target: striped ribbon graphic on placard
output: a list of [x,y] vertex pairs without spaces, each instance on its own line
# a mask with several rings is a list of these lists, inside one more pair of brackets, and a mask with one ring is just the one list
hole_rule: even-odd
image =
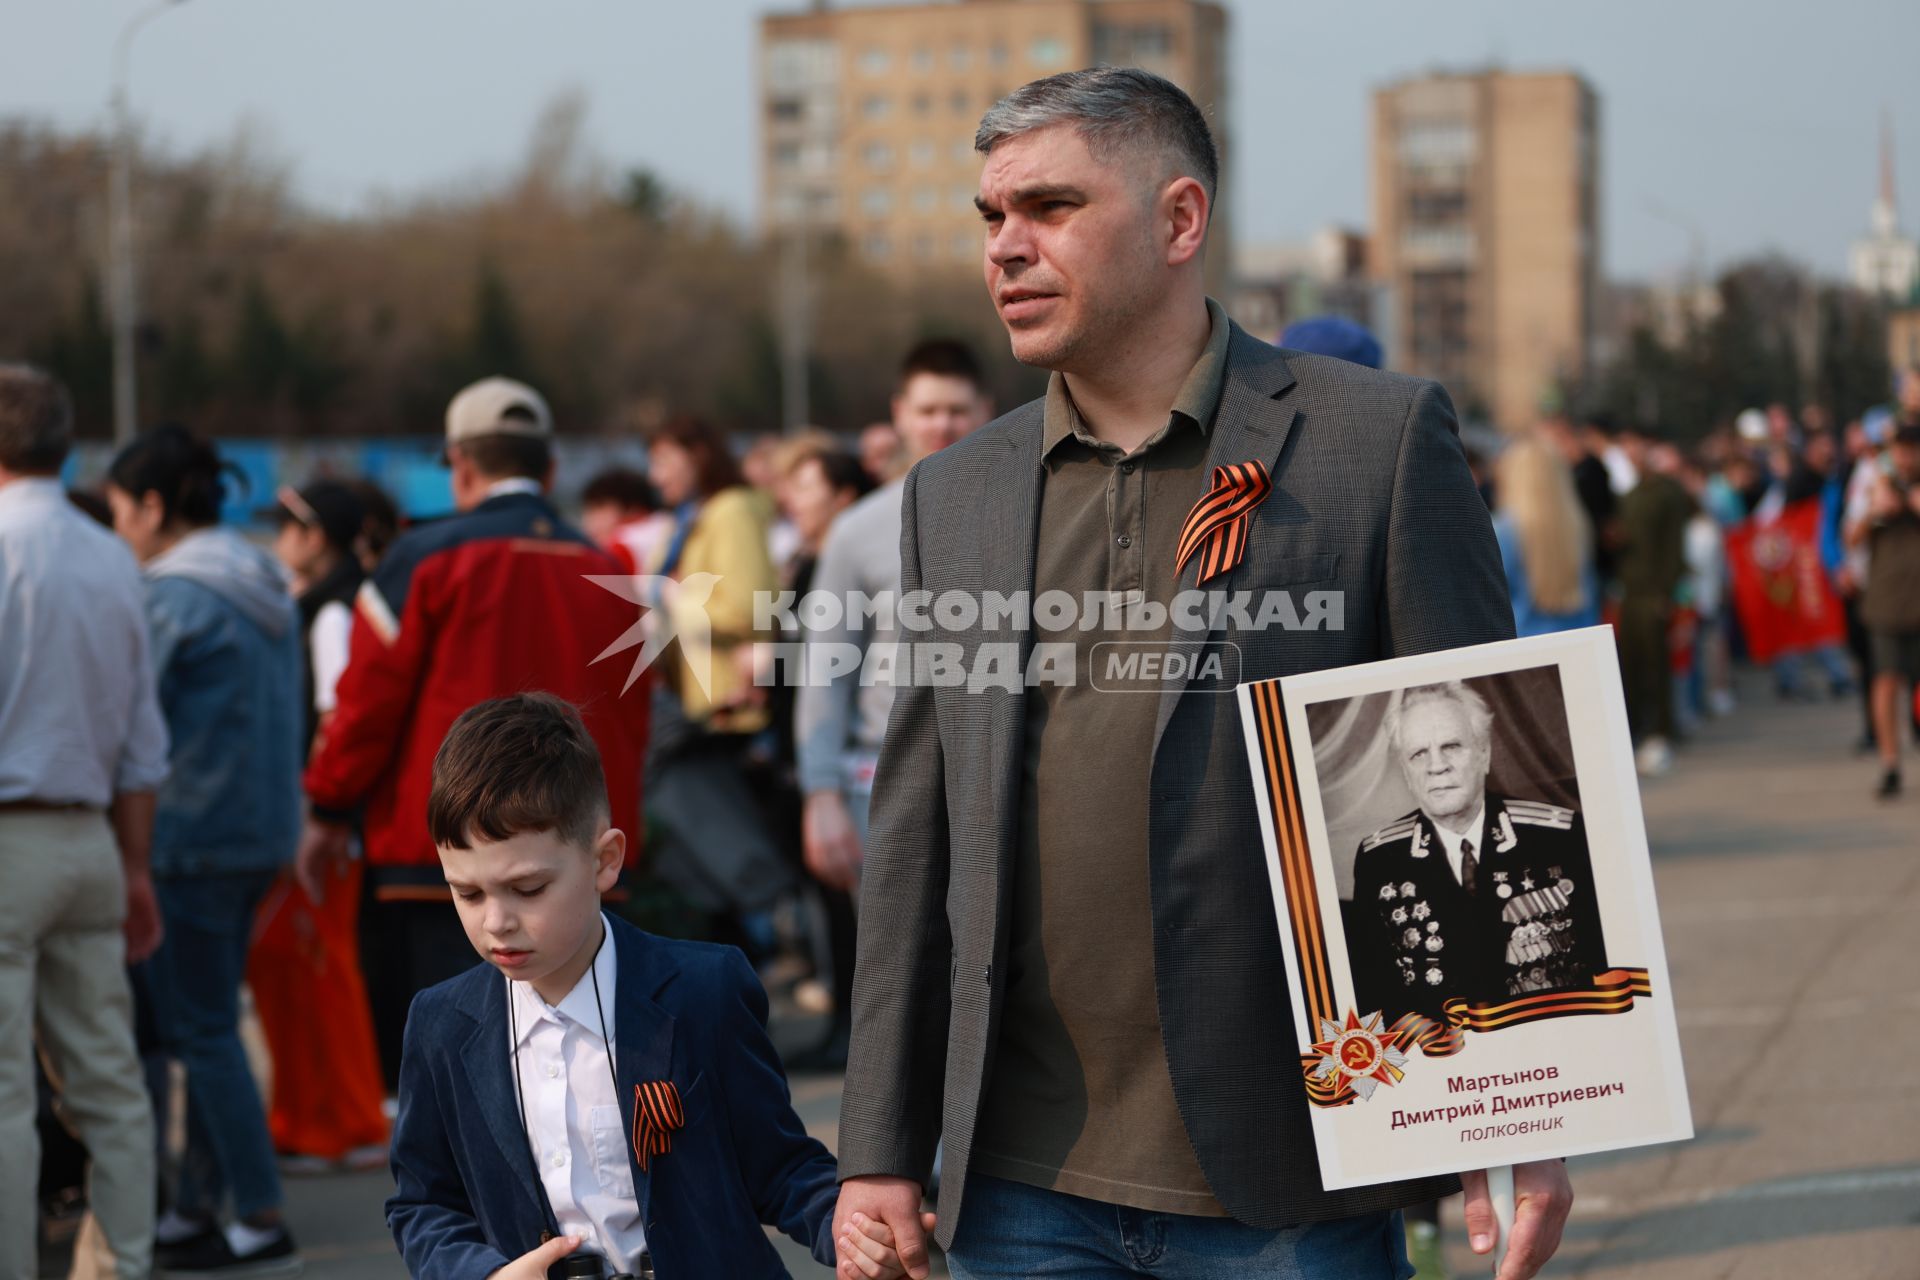
[[639,1167],[645,1171],[652,1156],[668,1154],[671,1147],[671,1133],[684,1125],[684,1114],[678,1089],[671,1081],[662,1080],[635,1085],[633,1148]]
[[1617,1014],[1629,1011],[1635,998],[1652,996],[1648,970],[1616,968],[1596,976],[1589,987],[1550,991],[1497,1003],[1472,1003],[1457,999],[1444,1001],[1443,1008],[1449,1024],[1469,1030],[1485,1032],[1548,1018],[1600,1014]]
[[1251,524],[1251,513],[1271,492],[1272,484],[1264,464],[1257,460],[1214,467],[1210,490],[1190,509],[1177,547],[1176,574],[1197,552],[1201,557],[1196,586],[1234,568],[1244,556]]
[[[1332,991],[1327,940],[1319,912],[1315,876],[1301,808],[1288,728],[1277,681],[1264,681],[1251,686],[1262,773],[1255,783],[1265,789],[1270,805],[1289,916],[1290,940],[1295,952],[1311,1027],[1343,1021]],[[1615,968],[1597,976],[1589,987],[1547,992],[1496,1003],[1471,1003],[1457,999],[1444,1002],[1447,1026],[1415,1013],[1405,1014],[1387,1028],[1384,1043],[1405,1052],[1417,1046],[1424,1057],[1437,1058],[1458,1054],[1465,1045],[1465,1031],[1489,1032],[1527,1022],[1569,1016],[1628,1013],[1635,999],[1651,995],[1650,977],[1644,968]],[[1347,1076],[1337,1073],[1315,1075],[1324,1060],[1320,1054],[1300,1055],[1309,1099],[1315,1106],[1342,1106],[1357,1099]]]
[[1331,987],[1326,941],[1318,911],[1314,874],[1299,803],[1285,719],[1277,682],[1269,681],[1254,684],[1251,690],[1264,775],[1256,780],[1268,793],[1289,915],[1290,933],[1297,957],[1310,1025],[1317,1028],[1323,1021],[1340,1021]]

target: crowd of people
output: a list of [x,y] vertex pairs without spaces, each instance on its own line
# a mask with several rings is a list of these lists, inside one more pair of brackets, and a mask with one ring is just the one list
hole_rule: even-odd
[[[800,691],[766,679],[756,604],[763,593],[834,583],[897,590],[898,490],[905,469],[992,416],[978,364],[961,343],[932,340],[907,354],[889,422],[869,426],[856,449],[824,430],[756,441],[741,457],[709,423],[672,417],[648,433],[647,472],[603,472],[580,494],[577,528],[552,499],[552,416],[533,387],[490,378],[456,395],[446,414],[446,455],[456,515],[404,527],[389,499],[364,479],[323,476],[276,493],[269,542],[220,519],[244,494],[214,445],[175,423],[149,429],[113,458],[100,493],[61,486],[74,428],[66,389],[29,366],[0,367],[0,622],[9,661],[0,694],[0,841],[67,851],[56,875],[14,900],[0,931],[36,954],[7,972],[6,1163],[7,1222],[35,1199],[55,1215],[91,1209],[75,1249],[116,1274],[257,1272],[298,1255],[282,1214],[281,1174],[383,1165],[412,997],[472,963],[423,816],[434,756],[455,717],[486,698],[542,688],[578,706],[606,768],[613,822],[646,838],[647,868],[685,911],[678,928],[733,942],[833,1017],[794,1067],[844,1066],[850,1029],[854,902],[873,764],[887,715],[882,692],[844,684]],[[622,661],[588,661],[643,614],[639,605],[703,617],[635,688]],[[250,1069],[241,1034],[244,985],[271,1059],[270,1106]],[[31,1275],[36,1233],[8,1228],[0,1271]],[[184,1079],[185,1143],[169,1148],[175,1063]],[[596,582],[654,583],[631,599]]]
[[[24,365],[0,368],[0,844],[32,871],[0,904],[0,936],[30,961],[6,966],[0,1093],[7,1209],[75,1194],[68,1128],[94,1160],[79,1253],[212,1275],[298,1257],[282,1213],[281,1174],[383,1164],[412,998],[472,964],[424,818],[436,753],[456,717],[486,699],[540,688],[576,705],[605,766],[613,824],[637,833],[624,858],[671,891],[687,929],[737,945],[801,1004],[831,1015],[824,1038],[789,1058],[792,1070],[844,1068],[850,1039],[856,903],[873,783],[894,689],[847,675],[790,686],[769,673],[768,641],[889,646],[888,626],[850,610],[836,627],[778,634],[756,604],[781,592],[898,593],[904,474],[994,416],[978,364],[962,343],[916,345],[901,366],[890,419],[851,436],[811,429],[738,449],[708,422],[675,416],[649,431],[646,471],[607,470],[584,487],[573,524],[551,495],[553,419],[536,389],[494,377],[459,392],[446,411],[446,455],[456,515],[404,527],[390,500],[363,479],[323,476],[274,495],[271,544],[222,522],[236,478],[213,444],[174,424],[151,428],[115,456],[98,495],[62,488],[73,418],[64,388]],[[1759,649],[1735,602],[1734,544],[1805,513],[1823,590],[1843,617],[1838,632],[1768,650],[1779,697],[1862,697],[1862,746],[1881,760],[1880,795],[1896,796],[1920,648],[1920,376],[1907,374],[1894,404],[1836,430],[1820,407],[1750,413],[1690,447],[1645,427],[1556,416],[1513,438],[1476,474],[1490,510],[1519,635],[1613,623],[1641,771],[1658,775],[1700,720],[1732,710],[1731,660]],[[652,610],[685,623],[662,663],[631,665],[608,645]],[[241,1040],[244,985],[271,1057],[270,1102],[262,1095]],[[1287,343],[1353,349],[1350,331],[1326,326],[1293,331]],[[0,1266],[30,1272],[33,1238],[7,1231]],[[168,1142],[176,1063],[185,1082],[184,1144]]]
[[1629,715],[1641,773],[1655,776],[1673,768],[1674,747],[1705,719],[1734,709],[1730,662],[1738,655],[1765,661],[1778,698],[1793,700],[1860,697],[1859,751],[1880,761],[1876,794],[1889,800],[1901,792],[1901,741],[1909,728],[1920,741],[1920,707],[1913,695],[1920,668],[1920,540],[1914,528],[1920,500],[1920,370],[1903,374],[1895,400],[1837,428],[1822,405],[1806,405],[1797,419],[1783,404],[1742,412],[1728,425],[1687,446],[1650,427],[1555,416],[1506,445],[1484,477],[1519,633],[1526,636],[1609,621],[1616,627]]

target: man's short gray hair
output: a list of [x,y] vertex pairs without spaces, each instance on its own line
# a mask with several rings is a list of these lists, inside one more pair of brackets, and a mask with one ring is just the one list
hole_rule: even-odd
[[1204,115],[1184,90],[1162,77],[1137,68],[1103,66],[1056,74],[1026,84],[994,104],[982,118],[974,140],[975,150],[987,155],[1002,141],[1057,124],[1072,124],[1096,158],[1107,160],[1117,151],[1144,145],[1161,149],[1174,157],[1181,172],[1200,182],[1212,204],[1218,187],[1218,153]]
[[1402,744],[1400,735],[1403,716],[1412,707],[1430,702],[1451,701],[1462,707],[1468,719],[1470,729],[1482,747],[1489,744],[1493,714],[1482,696],[1458,680],[1409,687],[1390,700],[1385,719],[1385,728],[1389,743],[1398,750]]
[[73,440],[73,410],[71,398],[64,385],[47,373],[30,365],[0,363],[0,466],[17,473],[36,474],[56,472],[65,461]]

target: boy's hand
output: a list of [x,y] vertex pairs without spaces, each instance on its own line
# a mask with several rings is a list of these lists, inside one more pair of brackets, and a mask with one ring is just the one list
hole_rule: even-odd
[[[892,1245],[910,1280],[924,1280],[930,1274],[926,1230],[920,1208],[924,1192],[920,1182],[884,1174],[847,1178],[841,1185],[835,1216],[835,1241],[849,1234],[856,1215],[889,1228],[892,1234]],[[855,1248],[839,1252],[841,1265],[836,1271],[841,1280],[849,1280],[865,1274],[849,1255],[859,1252],[857,1241]]]
[[580,1236],[562,1236],[551,1240],[516,1259],[504,1267],[489,1273],[485,1280],[545,1280],[548,1268],[578,1248],[581,1243]]
[[[899,1280],[908,1273],[895,1248],[893,1233],[885,1223],[872,1220],[862,1213],[854,1212],[837,1243],[838,1271],[842,1280],[858,1280],[862,1276],[872,1280]],[[923,1232],[932,1233],[938,1221],[934,1213],[922,1213],[919,1220]]]

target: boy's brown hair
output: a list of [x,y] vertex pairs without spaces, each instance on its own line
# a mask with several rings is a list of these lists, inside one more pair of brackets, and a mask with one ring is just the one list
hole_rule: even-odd
[[610,811],[600,753],[573,705],[549,693],[526,693],[488,700],[471,707],[455,721],[435,756],[427,815],[428,828],[435,846],[468,849],[475,838],[497,843],[520,833],[554,831],[566,843],[591,847]]

